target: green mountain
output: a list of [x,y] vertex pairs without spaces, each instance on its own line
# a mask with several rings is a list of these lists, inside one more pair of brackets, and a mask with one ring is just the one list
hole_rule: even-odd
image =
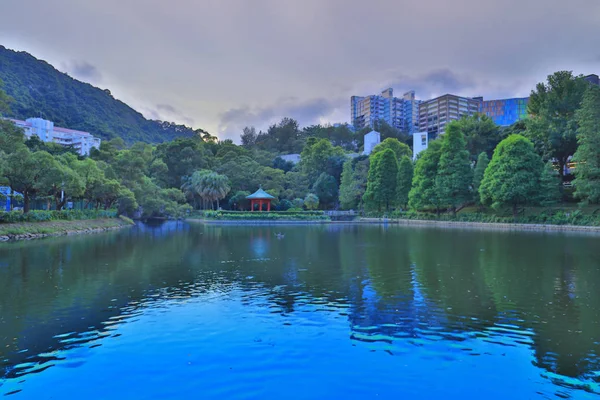
[[114,98],[108,90],[103,90],[75,79],[59,71],[43,60],[39,60],[25,52],[16,52],[0,45],[0,79],[4,81],[3,90],[15,100],[11,105],[11,111],[7,116],[18,119],[24,119],[32,117],[40,117],[53,121],[57,126],[86,131],[103,139],[121,137],[127,144],[138,141],[157,143],[172,140],[177,137],[189,137],[195,134],[192,128],[168,122],[149,120],[126,104]]

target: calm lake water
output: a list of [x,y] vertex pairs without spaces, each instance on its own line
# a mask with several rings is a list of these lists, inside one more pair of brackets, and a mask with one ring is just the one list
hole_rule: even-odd
[[600,384],[600,236],[374,226],[212,226],[174,222],[158,226],[145,226],[104,234],[0,244],[0,394],[13,399],[450,399],[599,398]]

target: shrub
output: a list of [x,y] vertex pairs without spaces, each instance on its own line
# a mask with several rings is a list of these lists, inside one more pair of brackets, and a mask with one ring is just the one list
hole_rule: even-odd
[[118,213],[114,210],[63,210],[59,211],[53,210],[34,210],[25,214],[21,211],[0,212],[0,223],[38,222],[52,221],[55,220],[86,220],[102,218],[115,218]]

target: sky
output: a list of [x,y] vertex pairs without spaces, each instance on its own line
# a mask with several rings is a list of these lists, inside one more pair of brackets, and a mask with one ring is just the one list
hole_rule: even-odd
[[419,100],[447,93],[492,98],[527,96],[537,83],[556,70],[571,70],[576,74],[600,73],[600,0],[588,0],[292,0],[1,0],[0,44],[12,49],[26,51],[78,79],[111,90],[112,94],[150,118],[168,120],[207,130],[222,139],[238,139],[244,126],[253,126],[263,130],[283,117],[296,118],[302,127],[318,123],[350,122],[350,96],[375,94],[390,86],[397,96],[414,89]]

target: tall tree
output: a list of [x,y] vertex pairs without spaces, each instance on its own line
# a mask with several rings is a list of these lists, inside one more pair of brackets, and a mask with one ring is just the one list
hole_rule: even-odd
[[560,71],[548,76],[547,83],[538,83],[535,90],[531,93],[528,105],[528,113],[530,117],[527,123],[526,136],[533,141],[536,147],[546,160],[557,160],[560,176],[564,179],[564,170],[568,160],[575,152],[577,148],[577,133],[578,125],[575,115],[576,111],[580,108],[584,93],[589,84],[580,77],[576,77],[569,71]]
[[577,137],[579,145],[573,159],[576,163],[575,176],[575,195],[585,203],[598,203],[600,200],[600,87],[594,86],[590,86],[585,93],[581,108],[576,114],[576,119],[579,125],[578,135]]
[[408,156],[403,156],[399,163],[398,168],[396,188],[396,203],[405,210],[407,206],[409,199],[409,193],[412,186],[412,182],[414,171],[413,161]]
[[358,204],[358,200],[357,195],[358,189],[353,178],[354,178],[354,174],[353,163],[351,158],[344,163],[343,170],[341,177],[341,181],[339,191],[339,195],[340,205],[342,209],[347,210],[356,208]]
[[452,122],[446,126],[446,131],[442,138],[441,152],[436,180],[436,186],[440,202],[445,205],[449,205],[453,212],[456,213],[457,208],[462,206],[472,200],[471,184],[472,182],[472,171],[469,157],[469,153],[466,149],[466,142],[463,134],[460,129],[460,124],[456,122]]
[[501,141],[500,130],[499,126],[495,124],[492,119],[485,115],[479,114],[463,118],[453,123],[458,125],[466,140],[466,147],[470,155],[472,161],[475,161],[481,152],[486,152],[489,158],[492,156],[495,146]]
[[242,146],[249,148],[253,147],[256,143],[257,136],[256,131],[254,127],[245,127],[242,134],[241,135],[241,142]]
[[[310,181],[314,182],[321,173],[332,169],[331,168],[332,158],[340,157],[344,157],[344,152],[342,148],[333,146],[329,140],[325,139],[318,140],[314,138],[309,138],[301,154],[300,169],[308,176]],[[335,164],[344,165],[336,161]],[[339,172],[341,175],[341,167]]]
[[544,167],[540,176],[539,201],[540,205],[545,206],[552,206],[559,202],[561,195],[561,181],[558,173],[551,162],[547,162]]
[[409,207],[416,210],[434,207],[439,214],[440,203],[436,187],[436,179],[441,152],[441,140],[435,140],[430,142],[428,148],[421,152],[416,162],[415,167],[412,185],[409,195]]
[[323,172],[319,177],[313,186],[313,191],[319,198],[323,207],[324,208],[333,206],[336,201],[338,197],[338,185],[334,177]]
[[389,211],[390,205],[395,204],[396,188],[396,183],[398,171],[398,163],[396,155],[392,149],[386,149],[371,156],[371,162],[367,184],[367,189],[364,196],[366,204],[381,211],[382,207]]
[[477,163],[473,172],[473,190],[476,203],[480,204],[479,188],[483,179],[485,171],[490,161],[486,152],[482,152],[477,159]]
[[498,144],[491,161],[486,170],[479,189],[482,204],[490,204],[496,209],[506,206],[511,206],[514,218],[518,217],[518,207],[523,205],[534,204],[539,197],[540,185],[540,178],[543,168],[542,160],[535,151],[531,141],[520,135],[512,135]]

